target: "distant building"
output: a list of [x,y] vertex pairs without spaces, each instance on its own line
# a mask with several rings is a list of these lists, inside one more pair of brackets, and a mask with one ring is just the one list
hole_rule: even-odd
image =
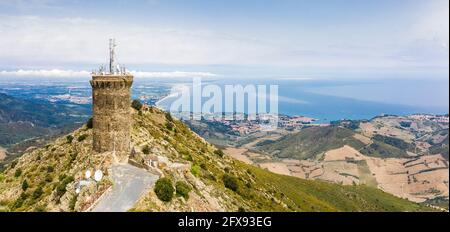
[[111,152],[117,162],[127,162],[131,149],[131,123],[132,125],[130,104],[131,100],[131,88],[133,81],[133,76],[127,72],[125,68],[121,68],[120,66],[115,64],[115,43],[112,38],[110,41],[110,55],[109,70],[105,70],[102,66],[100,70],[92,72],[92,79],[90,82],[92,87],[93,101],[93,150],[100,153],[107,152]]

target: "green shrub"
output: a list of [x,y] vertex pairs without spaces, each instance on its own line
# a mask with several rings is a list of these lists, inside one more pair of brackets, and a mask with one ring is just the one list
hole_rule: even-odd
[[93,118],[91,117],[87,122],[87,124],[86,125],[88,129],[92,129],[93,127]]
[[4,182],[2,181],[5,180],[5,177],[3,173],[0,173],[0,182]]
[[142,148],[142,152],[147,155],[150,154],[150,149],[148,145],[146,145]]
[[54,167],[50,165],[47,167],[47,172],[50,173],[54,171]]
[[183,181],[179,181],[177,182],[176,183],[176,192],[177,196],[180,196],[186,199],[186,200],[189,199],[189,193],[191,190],[190,186],[185,182]]
[[42,186],[38,186],[35,190],[32,195],[32,199],[36,200],[37,199],[43,194],[43,191]]
[[191,173],[195,176],[199,176],[201,172],[201,170],[200,166],[196,165],[193,165],[191,168]]
[[143,105],[142,104],[139,100],[135,99],[132,101],[132,102],[131,106],[138,111],[139,111],[141,110]]
[[70,168],[70,164],[71,166],[72,164],[76,159],[78,154],[77,152],[72,152],[69,154],[69,158],[68,161],[66,165],[67,168]]
[[238,189],[238,182],[237,178],[228,174],[225,174],[223,177],[224,186],[227,188],[231,189],[231,190],[236,192]]
[[59,177],[60,183],[57,185],[56,190],[56,195],[59,197],[63,196],[65,194],[67,185],[75,180],[74,179],[72,176],[67,176],[63,174]]
[[223,157],[224,156],[224,152],[220,149],[218,149],[214,151],[214,154],[220,157]]
[[208,170],[207,165],[206,163],[201,163],[200,166],[203,170]]
[[209,172],[208,173],[204,175],[204,177],[212,181],[216,182],[217,180],[214,174],[213,174]]
[[22,183],[22,190],[25,191],[28,189],[29,185],[27,181],[28,180],[24,180]]
[[172,182],[169,178],[164,178],[161,178],[156,182],[154,190],[156,194],[159,199],[166,202],[170,202],[172,200],[174,192],[174,188]]
[[69,203],[69,209],[72,211],[74,211],[76,204],[78,196],[79,195],[74,195],[71,199]]
[[166,119],[170,122],[174,121],[173,120],[173,118],[169,112],[166,112],[165,115]]
[[53,181],[53,177],[49,174],[47,174],[45,178],[45,181],[50,183],[51,182]]
[[61,183],[67,176],[65,174],[61,174],[58,178],[58,179]]
[[14,209],[20,208],[27,199],[30,196],[26,193],[24,192],[23,191],[17,200],[16,198],[16,200],[12,206],[13,210]]
[[188,161],[193,161],[193,159],[191,155],[190,154],[186,154],[182,156],[182,158]]
[[171,122],[167,122],[166,125],[165,125],[168,130],[172,131],[174,128],[174,124]]
[[79,136],[77,140],[79,141],[77,142],[82,142],[83,141],[87,138],[87,134],[83,134]]
[[46,205],[39,205],[35,207],[34,210],[36,212],[46,212],[47,210],[45,206]]
[[14,175],[16,178],[21,176],[22,172],[22,171],[20,168],[16,169],[15,173],[14,174]]
[[18,161],[17,160],[13,160],[15,161],[11,162],[10,167],[11,169],[15,168],[16,164],[17,166]]
[[68,144],[72,143],[72,142],[74,138],[72,135],[67,135],[66,137],[67,143],[70,143]]

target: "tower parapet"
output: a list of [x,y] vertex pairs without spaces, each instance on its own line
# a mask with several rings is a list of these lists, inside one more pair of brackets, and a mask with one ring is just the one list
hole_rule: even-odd
[[117,162],[127,162],[131,149],[131,128],[132,124],[130,102],[131,104],[131,88],[133,81],[133,76],[129,73],[127,73],[125,69],[115,65],[114,51],[115,45],[114,41],[110,42],[110,69],[108,73],[102,68],[97,72],[92,72],[92,79],[90,83],[92,87],[93,105],[93,150],[100,153],[107,152],[111,152]]

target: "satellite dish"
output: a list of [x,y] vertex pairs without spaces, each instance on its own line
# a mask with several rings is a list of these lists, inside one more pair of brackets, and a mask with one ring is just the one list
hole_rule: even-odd
[[75,192],[77,193],[75,194],[79,194],[80,192],[80,188],[76,188]]
[[95,170],[94,179],[94,180],[98,182],[101,181],[101,180],[103,176],[103,174],[101,170],[97,170],[96,172]]
[[91,177],[91,171],[87,170],[85,173],[85,178],[88,179]]

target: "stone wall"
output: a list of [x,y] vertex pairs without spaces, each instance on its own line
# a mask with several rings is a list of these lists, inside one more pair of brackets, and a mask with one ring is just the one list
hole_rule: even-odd
[[117,156],[119,162],[126,162],[130,153],[131,134],[131,110],[130,106],[131,102],[131,86],[133,82],[133,76],[123,75],[101,75],[92,77],[91,84],[93,92],[93,150],[100,153],[107,152],[111,152]]

